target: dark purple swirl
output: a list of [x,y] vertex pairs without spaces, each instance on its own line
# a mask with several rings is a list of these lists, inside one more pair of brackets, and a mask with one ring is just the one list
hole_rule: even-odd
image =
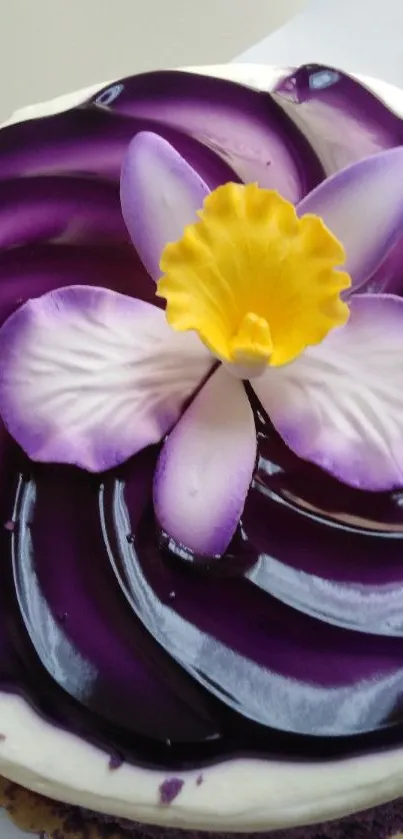
[[[150,447],[117,471],[97,478],[68,467],[35,466],[25,459],[3,429],[0,436],[3,583],[0,589],[0,682],[3,689],[21,692],[42,716],[130,760],[155,765],[194,765],[242,753],[315,757],[368,750],[403,740],[403,493],[375,494],[349,489],[291,455],[253,403],[258,430],[259,460],[241,523],[227,554],[221,560],[201,561],[172,544],[156,527],[151,500],[151,480],[158,450]],[[154,73],[127,79],[104,90],[89,103],[61,114],[10,126],[0,131],[0,323],[26,299],[69,284],[94,284],[153,301],[153,287],[128,240],[120,210],[118,180],[122,157],[133,134],[150,129],[169,139],[212,187],[233,179],[257,180],[297,201],[330,172],[379,149],[400,145],[403,135],[402,121],[355,81],[326,67],[304,67],[282,83],[275,96],[223,81],[181,73]],[[402,290],[401,242],[370,283],[372,289]]]

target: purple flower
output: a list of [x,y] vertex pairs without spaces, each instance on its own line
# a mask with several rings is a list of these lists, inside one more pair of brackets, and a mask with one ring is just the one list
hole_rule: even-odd
[[[29,301],[7,319],[0,331],[0,412],[10,432],[33,460],[74,464],[90,471],[107,470],[164,438],[154,480],[154,504],[161,527],[178,542],[199,554],[220,555],[226,550],[238,524],[255,469],[256,439],[253,415],[242,381],[247,378],[271,422],[294,454],[321,467],[346,484],[369,491],[393,489],[403,484],[403,304],[399,296],[367,292],[399,243],[403,221],[403,148],[399,146],[400,121],[388,114],[377,137],[372,130],[370,110],[360,122],[344,109],[344,91],[329,105],[334,89],[314,87],[298,99],[257,93],[236,85],[179,74],[166,74],[157,90],[138,93],[135,115],[140,127],[131,143],[123,119],[112,146],[120,152],[106,158],[102,144],[98,151],[106,172],[115,171],[125,147],[121,181],[122,213],[132,241],[151,278],[143,300],[93,285],[67,285]],[[271,347],[271,315],[253,322],[255,344],[270,346],[263,365],[239,364],[221,352],[193,325],[170,328],[170,298],[166,315],[152,293],[152,279],[159,280],[161,255],[193,224],[211,189],[238,181],[258,183],[265,195],[277,194],[294,203],[300,220],[318,216],[346,254],[346,265],[335,256],[332,273],[327,273],[327,255],[310,246],[322,285],[339,282],[338,293],[347,288],[346,271],[353,282],[341,301],[321,302],[323,323],[315,337],[299,343],[299,331],[310,305],[313,284],[303,283],[305,296],[294,291],[283,299],[282,318],[299,349],[274,364],[276,346]],[[337,109],[347,138],[340,131],[334,141],[337,163],[331,167],[316,144],[314,151],[294,122],[311,134],[318,112],[322,119]],[[104,189],[97,195],[88,189],[91,220],[125,241],[111,195]],[[277,293],[285,280],[272,281],[272,271],[261,294],[267,309],[278,309]],[[219,279],[209,284],[200,304],[216,312]],[[244,279],[230,287],[219,317],[228,310]],[[71,196],[67,193],[54,221],[59,231],[65,206],[71,212]],[[357,85],[354,95],[361,115],[366,111],[365,91]],[[212,258],[215,271],[214,250],[206,250],[199,262]],[[334,82],[348,87],[357,84],[340,76]],[[304,261],[295,261],[295,275],[306,270]],[[285,270],[282,260],[273,263],[280,278]],[[36,235],[28,214],[24,216],[30,235]],[[267,225],[268,248],[275,235]],[[116,101],[124,114],[124,93]],[[230,247],[236,262],[237,240]],[[237,186],[238,195],[250,188]]]

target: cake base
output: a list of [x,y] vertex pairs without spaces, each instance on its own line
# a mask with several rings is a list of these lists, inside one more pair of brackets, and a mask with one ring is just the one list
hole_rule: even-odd
[[7,810],[13,822],[21,829],[38,834],[44,839],[232,839],[250,839],[254,836],[261,839],[403,839],[403,799],[333,822],[324,824],[266,833],[250,834],[241,833],[237,834],[212,833],[201,831],[182,831],[175,828],[166,828],[115,819],[51,800],[29,791],[0,777],[0,806]]

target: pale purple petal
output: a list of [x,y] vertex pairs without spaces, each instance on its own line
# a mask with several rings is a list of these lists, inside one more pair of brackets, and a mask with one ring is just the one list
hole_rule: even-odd
[[400,238],[403,227],[403,147],[377,154],[347,168],[325,181],[302,200],[298,207],[298,214],[313,213],[319,215],[345,248],[347,256],[347,260],[343,267],[352,276],[352,287],[357,288],[370,278]]
[[91,471],[101,471],[119,464],[148,445],[159,441],[178,419],[185,401],[208,373],[211,366],[211,356],[193,333],[176,333],[168,326],[163,312],[148,303],[96,287],[68,287],[29,301],[11,316],[0,330],[0,412],[10,433],[34,461],[72,463]]
[[144,132],[137,135],[131,142],[123,164],[121,178],[121,203],[123,216],[134,245],[144,265],[152,277],[156,280],[162,275],[159,266],[160,258],[165,245],[181,238],[186,226],[197,220],[197,211],[201,209],[204,199],[209,192],[208,187],[197,173],[175,149],[163,138],[151,132]]
[[383,491],[403,486],[403,299],[394,296],[368,295],[356,295],[350,300],[351,314],[346,326],[332,331],[322,343],[308,349],[292,364],[277,368],[269,368],[265,374],[252,382],[253,388],[276,429],[287,444],[297,455],[320,466],[344,483],[361,489]]
[[357,289],[357,293],[377,293],[395,294],[401,296],[403,292],[403,238],[400,238],[397,244],[392,248],[385,260],[370,278],[362,285]]
[[256,435],[252,410],[241,381],[230,375],[221,365],[206,383],[170,435],[162,450],[157,466],[154,482],[154,501],[157,517],[163,530],[177,542],[198,555],[220,556],[229,545],[238,524],[252,478],[256,456]]
[[[134,76],[120,81],[118,94],[110,96],[111,88],[106,88],[93,99],[104,113],[110,108],[114,113],[160,123],[160,127],[148,128],[162,134],[162,128],[177,129],[204,144],[205,148],[212,149],[229,164],[243,182],[256,182],[262,187],[276,189],[287,199],[296,203],[323,178],[323,169],[305,136],[286,115],[269,92],[259,92],[246,85],[199,74],[175,71],[158,71]],[[193,161],[186,155],[186,159],[193,165]],[[204,176],[203,170],[195,167]]]

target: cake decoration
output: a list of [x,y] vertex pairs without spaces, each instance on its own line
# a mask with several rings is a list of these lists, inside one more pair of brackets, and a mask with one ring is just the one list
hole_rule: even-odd
[[[296,207],[273,190],[230,182],[210,192],[193,169],[162,137],[142,132],[131,142],[121,173],[122,212],[139,256],[152,251],[163,275],[157,282],[156,294],[167,301],[166,310],[101,288],[76,286],[50,292],[21,306],[0,329],[0,413],[8,429],[33,460],[74,464],[95,472],[112,468],[168,434],[157,464],[154,482],[154,505],[160,525],[167,535],[198,555],[221,556],[226,550],[239,523],[256,464],[256,434],[253,415],[243,383],[247,379],[279,435],[297,455],[320,466],[345,483],[367,490],[388,490],[403,485],[403,430],[398,426],[403,408],[403,302],[399,297],[354,293],[368,280],[398,240],[403,219],[403,196],[400,190],[403,149],[390,150],[368,158],[324,181]],[[168,241],[174,228],[184,234],[177,242]],[[340,268],[345,262],[351,275]]]
[[[339,72],[311,66],[292,71],[270,95],[263,70],[264,90],[188,73],[154,73],[118,82],[67,111],[5,128],[0,133],[0,350],[1,412],[12,435],[0,425],[2,580],[0,591],[0,715],[3,720],[0,771],[58,798],[121,817],[178,828],[252,832],[335,818],[401,794],[403,589],[401,444],[402,154],[402,120],[359,83]],[[269,206],[267,246],[290,252],[290,229],[301,230],[309,217],[333,256],[326,266],[332,316],[318,332],[318,310],[306,323],[308,279],[318,248],[313,240],[299,255],[297,332],[275,330],[287,322],[254,295],[261,262],[261,233],[247,254],[240,244],[261,228],[255,201]],[[222,318],[230,309],[227,285],[207,280],[217,265],[233,274],[238,321]],[[186,782],[169,806],[160,806],[160,785],[175,777]],[[231,249],[223,248],[222,215],[231,233]],[[190,453],[201,452],[195,468]]]
[[112,771],[116,771],[122,767],[123,763],[123,759],[121,755],[117,753],[110,755],[109,762],[109,769]]
[[333,328],[344,324],[348,318],[348,305],[340,299],[340,293],[351,286],[350,276],[338,269],[345,262],[345,251],[317,216],[305,214],[299,220],[294,206],[274,191],[261,189],[255,185],[228,184],[217,189],[206,198],[197,223],[185,227],[183,238],[165,247],[159,264],[164,275],[157,285],[157,295],[167,300],[166,317],[171,327],[178,331],[194,330],[216,359],[224,363],[229,372],[241,379],[251,379],[263,375],[267,366],[279,367],[295,360],[308,346],[320,343]]
[[164,805],[170,805],[177,797],[180,793],[184,785],[184,781],[181,779],[176,777],[172,777],[167,779],[161,784],[160,789],[160,803]]

